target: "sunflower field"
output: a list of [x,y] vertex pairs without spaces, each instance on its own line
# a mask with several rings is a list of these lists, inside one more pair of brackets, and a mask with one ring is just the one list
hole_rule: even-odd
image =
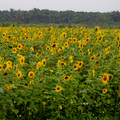
[[21,27],[11,26],[7,27],[0,27],[0,120],[97,120],[120,120],[120,29],[100,29],[97,26],[93,29],[86,28],[82,27],[71,28],[65,27],[66,28],[50,27]]

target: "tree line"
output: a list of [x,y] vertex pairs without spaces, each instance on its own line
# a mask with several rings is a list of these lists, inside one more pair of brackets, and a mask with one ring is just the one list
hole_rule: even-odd
[[75,24],[98,25],[110,25],[108,26],[116,25],[120,25],[120,13],[119,11],[115,11],[103,13],[97,12],[77,12],[69,10],[65,11],[54,11],[46,9],[41,10],[36,8],[33,9],[28,11],[22,10],[17,10],[11,9],[8,11],[9,10],[0,11],[0,22],[3,26],[6,24],[13,23],[22,24],[20,23],[26,24],[30,24],[32,23],[37,24],[42,23],[46,24],[50,23],[61,24]]

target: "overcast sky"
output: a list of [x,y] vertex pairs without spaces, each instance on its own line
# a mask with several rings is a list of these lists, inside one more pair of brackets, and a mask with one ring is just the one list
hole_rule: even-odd
[[30,10],[34,8],[39,8],[40,10],[43,9],[55,10],[62,11],[68,10],[79,11],[92,12],[90,11],[95,12],[105,12],[120,11],[120,0],[0,0],[0,10],[10,10],[10,8],[12,8],[16,10],[20,9],[23,10]]

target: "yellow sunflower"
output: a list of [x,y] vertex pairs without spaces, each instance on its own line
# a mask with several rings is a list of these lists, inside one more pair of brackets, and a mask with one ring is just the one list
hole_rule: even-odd
[[34,51],[34,48],[32,47],[29,48],[31,49],[29,50]]
[[24,87],[27,88],[29,87],[28,83],[25,83]]
[[35,82],[32,80],[31,79],[30,84],[33,84]]
[[68,47],[69,43],[68,45],[68,42],[65,42],[64,45],[66,47]]
[[17,53],[17,48],[13,48],[13,53]]
[[16,74],[18,79],[22,77],[22,75],[21,71],[18,71]]
[[70,77],[69,76],[65,76],[64,79],[64,81],[68,81]]
[[20,64],[23,65],[25,60],[26,59],[22,56],[20,59]]
[[75,64],[73,67],[74,70],[77,70],[78,69],[78,65]]
[[46,64],[46,60],[44,58],[42,61],[42,64],[45,68]]
[[103,90],[104,95],[107,91],[107,89],[103,89]]
[[18,44],[17,47],[17,49],[21,50],[22,49],[22,45],[20,44]]
[[102,78],[102,80],[103,84],[107,84],[109,79],[109,74],[105,73],[104,74]]
[[93,55],[90,59],[90,61],[94,61],[95,59],[95,55]]
[[33,71],[30,71],[28,74],[29,77],[32,78],[36,75],[35,74]]
[[43,64],[39,61],[36,66],[37,71],[41,66]]
[[55,88],[56,92],[61,92],[62,89],[61,86],[56,86],[56,90]]

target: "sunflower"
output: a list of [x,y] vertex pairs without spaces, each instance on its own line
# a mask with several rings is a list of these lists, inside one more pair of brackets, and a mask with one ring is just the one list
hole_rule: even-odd
[[73,59],[73,56],[69,56],[69,59]]
[[89,41],[91,37],[92,36],[88,35],[86,37],[86,42],[90,42]]
[[70,63],[73,63],[73,56],[69,56]]
[[61,62],[61,66],[66,66],[66,63],[65,62]]
[[22,56],[20,59],[20,64],[23,65],[25,60],[26,59]]
[[31,49],[29,50],[34,51],[34,48],[32,47],[29,48]]
[[28,74],[29,77],[32,78],[36,75],[35,74],[33,71],[30,71]]
[[63,45],[61,48],[61,50],[62,52],[65,48]]
[[73,38],[73,43],[76,43],[77,42],[77,38]]
[[8,70],[12,70],[12,66],[8,66],[7,68]]
[[70,77],[69,76],[65,76],[64,79],[64,81],[68,81]]
[[103,84],[107,84],[109,79],[109,74],[105,73],[104,74],[102,78],[102,80]]
[[17,53],[17,48],[13,48],[13,53]]
[[50,50],[50,47],[48,46],[46,46],[46,50]]
[[66,47],[68,47],[69,43],[68,45],[68,42],[65,42],[64,45]]
[[3,33],[2,36],[5,37],[6,35],[6,33]]
[[66,33],[64,31],[62,34],[62,37],[66,37]]
[[54,72],[51,68],[50,71],[50,72]]
[[35,82],[32,80],[31,79],[30,84],[33,84]]
[[18,44],[17,47],[17,49],[21,50],[22,49],[22,45],[20,44]]
[[7,61],[6,64],[8,66],[12,66],[12,62],[11,61]]
[[12,87],[11,83],[10,85],[7,86],[6,89],[8,92]]
[[78,69],[78,65],[75,64],[73,67],[74,70],[77,70]]
[[37,71],[41,66],[43,64],[39,61],[36,66]]
[[103,90],[104,95],[107,91],[107,89],[103,89]]
[[18,71],[16,74],[18,79],[22,77],[22,75],[21,71]]
[[58,67],[61,66],[61,62],[62,61],[58,60],[57,65]]
[[41,30],[40,32],[39,30],[38,35],[40,35],[41,37],[42,33]]
[[62,107],[63,106],[59,105],[59,109],[62,109]]
[[9,35],[7,37],[8,39],[12,39],[10,38],[13,36]]
[[95,59],[95,55],[93,55],[90,59],[90,61],[94,61]]
[[55,43],[53,43],[51,47],[53,48],[53,49],[57,47],[57,44]]
[[56,86],[55,90],[57,91],[55,92],[61,92],[62,89],[61,86]]
[[46,60],[44,58],[42,61],[42,64],[45,68],[46,64]]
[[27,88],[29,87],[28,83],[25,83],[24,87]]
[[83,64],[83,61],[79,61],[78,63],[78,67],[80,67],[81,68]]
[[42,52],[38,52],[37,54],[36,52],[36,58],[39,58],[42,54]]
[[105,48],[106,54],[106,55],[109,54],[110,49],[110,45],[108,48]]

